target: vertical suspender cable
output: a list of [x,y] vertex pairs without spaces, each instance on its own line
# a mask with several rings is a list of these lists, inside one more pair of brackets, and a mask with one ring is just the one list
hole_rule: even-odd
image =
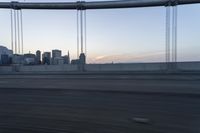
[[77,60],[79,57],[79,10],[77,10]]
[[16,10],[14,10],[14,30],[15,34],[14,32],[15,36],[14,38],[15,40],[15,54],[17,54],[17,35],[16,22]]
[[23,46],[24,48],[23,44],[24,46],[23,38],[23,19],[22,10],[20,10],[20,17],[21,21],[20,19],[21,25],[21,51],[23,55],[23,51],[24,49]]
[[85,56],[87,56],[87,23],[86,10],[84,10],[84,27],[85,33],[84,31],[85,36],[84,40],[85,38]]
[[81,53],[83,53],[83,10],[80,10],[80,30],[81,34],[80,32],[81,36]]
[[177,13],[177,6],[173,7],[175,8],[175,21],[174,19],[175,23],[174,21],[175,25],[175,32],[174,30],[175,34],[174,32],[175,36],[175,41],[174,39],[175,43],[174,41],[175,45],[175,62],[177,62],[177,16],[178,18]]
[[174,5],[172,8],[173,8],[172,12],[173,10],[172,15],[172,62],[174,62]]
[[13,10],[11,8],[10,12],[11,22],[11,48],[14,53],[13,48]]
[[18,47],[18,52],[20,55],[20,28],[19,15],[19,10],[15,10],[17,11],[17,33]]
[[168,6],[166,8],[166,62],[169,63],[170,61],[170,23],[171,25],[170,20],[170,12],[171,14],[170,10],[171,8],[172,7]]
[[177,62],[177,6],[174,6],[173,9],[173,23],[172,28],[173,26],[172,37],[172,47],[173,47],[172,51],[173,55],[172,54],[173,62]]

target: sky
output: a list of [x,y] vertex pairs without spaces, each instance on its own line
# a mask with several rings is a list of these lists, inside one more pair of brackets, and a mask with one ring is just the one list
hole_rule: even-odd
[[[87,63],[109,63],[114,62],[114,63],[137,62],[165,62],[165,15],[166,9],[163,7],[150,7],[148,8],[141,8],[94,10],[87,10]],[[53,49],[61,49],[64,56],[69,49],[71,59],[76,58],[77,49],[76,34],[76,11],[62,10],[23,10],[24,48],[25,53],[29,52],[33,53],[37,50],[46,51],[50,51]],[[199,15],[200,9],[200,4],[190,5],[178,6],[178,61],[200,61],[200,19]],[[10,16],[10,10],[6,9],[0,9],[0,44],[5,46],[11,49]],[[26,0],[26,2],[49,2],[47,1],[55,2],[55,0]],[[70,2],[67,0],[58,0],[62,2]],[[1,2],[10,0],[0,0]]]

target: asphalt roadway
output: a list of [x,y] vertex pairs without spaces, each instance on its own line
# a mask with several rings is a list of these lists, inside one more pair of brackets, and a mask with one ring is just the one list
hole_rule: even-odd
[[77,75],[0,75],[0,133],[200,133],[200,75],[187,74],[175,75],[154,75],[150,74],[138,75],[81,75],[75,74]]

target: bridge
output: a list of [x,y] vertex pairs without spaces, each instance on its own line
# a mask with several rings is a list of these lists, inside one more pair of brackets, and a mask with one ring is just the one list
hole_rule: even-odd
[[[91,66],[90,64],[86,64],[86,69],[91,70],[85,73],[79,72],[68,72],[67,69],[73,69],[69,66],[65,68],[66,73],[61,72],[49,73],[38,73],[30,67],[24,66],[23,73],[4,73],[8,68],[1,67],[0,76],[0,132],[5,133],[11,133],[15,132],[26,133],[56,133],[60,132],[67,133],[131,133],[135,132],[144,133],[195,133],[200,132],[199,124],[200,122],[200,73],[199,69],[200,63],[198,62],[196,66],[190,63],[177,63],[178,68],[185,70],[189,68],[189,71],[185,72],[165,73],[165,66],[159,63],[153,64],[129,64],[130,66],[126,68],[121,64],[115,65],[115,69],[112,68],[112,64]],[[86,20],[87,10],[125,8],[133,8],[163,6],[166,10],[166,64],[176,64],[177,60],[177,14],[179,5],[192,4],[200,3],[200,0],[127,0],[125,1],[106,1],[90,2],[80,1],[76,2],[50,3],[10,2],[0,2],[0,8],[10,9],[11,23],[11,46],[14,53],[23,53],[23,10],[28,9],[61,10],[59,9],[70,10],[77,10],[77,56],[81,53],[86,52]],[[39,66],[38,69],[49,68],[46,70],[56,70],[58,66]],[[158,69],[162,69],[162,73],[153,70]],[[12,66],[8,71],[12,72]],[[144,69],[148,71],[140,73]],[[26,72],[32,70],[31,74]]]

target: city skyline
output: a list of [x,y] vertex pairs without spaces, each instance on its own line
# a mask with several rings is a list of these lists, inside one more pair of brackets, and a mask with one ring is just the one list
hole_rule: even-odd
[[[8,47],[2,46],[0,44],[0,66],[4,66],[19,65],[59,65],[70,64],[74,64],[79,65],[81,60],[80,58],[76,59],[75,59],[70,60],[70,52],[68,51],[67,55],[62,54],[62,50],[56,49],[52,49],[51,52],[45,51],[47,52],[42,52],[39,50],[38,50],[33,53],[29,52],[30,53],[25,53],[21,54],[13,52],[14,51],[7,48]],[[85,55],[84,57],[83,56],[84,60],[82,63],[83,64],[85,64]],[[73,62],[73,60],[77,60],[76,61],[75,63],[70,63]],[[81,55],[80,56],[81,58]]]
[[[87,11],[87,63],[95,63],[126,62],[165,62],[165,7],[157,7],[155,8],[149,8],[125,9],[103,10],[91,10]],[[49,51],[55,47],[64,51],[70,50],[72,58],[76,58],[76,11],[55,11],[47,10],[43,11],[39,10],[23,10],[24,34],[24,52],[28,53],[29,51],[33,52],[40,48],[42,52]],[[195,5],[179,6],[178,9],[178,61],[183,61],[200,60],[200,48],[199,44],[200,40],[198,36],[200,30],[198,26],[200,19],[198,18],[199,4]],[[0,12],[0,17],[4,20],[0,22],[0,27],[2,30],[0,34],[0,43],[10,48],[10,31],[9,10],[2,10]]]

